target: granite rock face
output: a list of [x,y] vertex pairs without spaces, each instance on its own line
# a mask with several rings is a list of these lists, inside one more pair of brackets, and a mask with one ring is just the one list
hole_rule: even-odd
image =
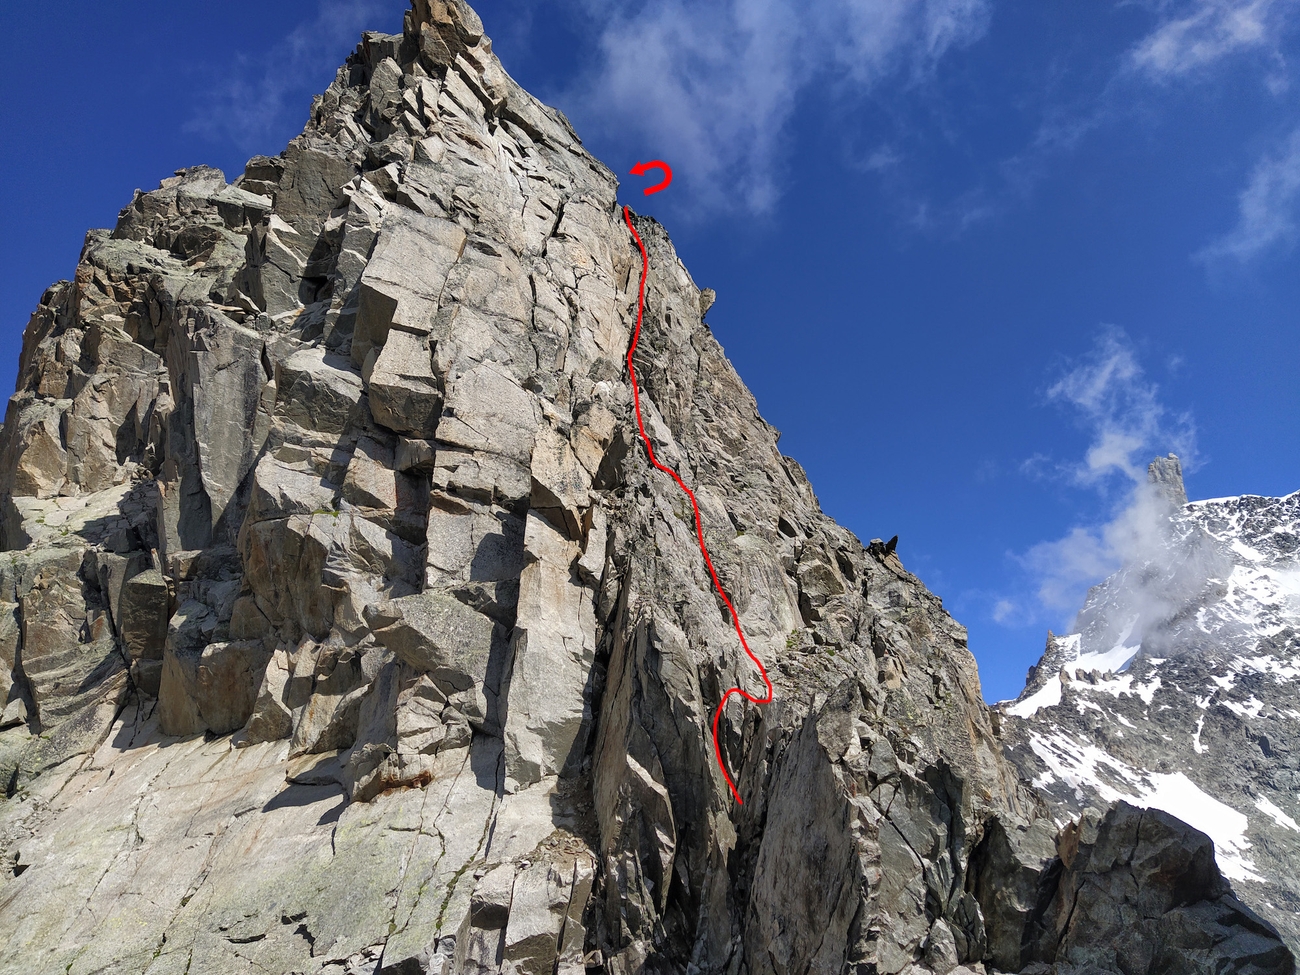
[[1295,748],[1300,716],[1300,493],[1277,499],[1249,496],[1187,503],[1178,459],[1171,456],[1151,464],[1147,541],[1135,559],[1090,592],[1071,634],[1052,636],[1021,697],[1003,705],[1002,728],[1010,757],[1051,803],[1054,817],[1064,820],[1120,800],[1173,813],[1212,836],[1219,865],[1241,899],[1279,928],[1293,951],[1300,950],[1300,802],[1300,749]]
[[[720,740],[745,802],[734,804],[712,754],[711,711],[727,686],[758,687],[700,557],[689,505],[638,444],[624,359],[635,318],[640,257],[621,219],[614,176],[584,150],[563,116],[524,93],[501,68],[474,12],[459,0],[416,0],[401,35],[367,34],[283,154],[253,159],[232,185],[215,169],[187,169],[131,202],[112,231],[91,232],[74,280],[53,286],[32,318],[0,445],[0,638],[6,685],[0,745],[0,972],[621,973],[965,972],[1054,964],[1089,938],[1057,917],[1101,868],[1073,868],[1046,808],[1005,758],[962,629],[884,543],[863,544],[827,517],[701,318],[715,296],[697,287],[654,220],[635,218],[650,255],[646,321],[637,355],[646,422],[657,453],[695,488],[713,561],[776,685],[773,704],[728,708]],[[1207,956],[1222,970],[1290,973],[1290,956],[1264,928]],[[1209,864],[1173,906],[1199,910],[1179,931],[1218,944],[1224,895]],[[1158,836],[1140,869],[1159,872],[1182,854]],[[1120,883],[1089,894],[1096,911],[1129,909]]]
[[1269,924],[1235,898],[1216,866],[1212,840],[1159,809],[1140,809],[1121,801],[1100,818],[1090,814],[1063,830],[1058,842],[1060,868],[1054,892],[1030,929],[1026,952],[1040,965],[1052,961],[1057,971],[1190,972],[1273,972],[1294,969],[1294,961]]

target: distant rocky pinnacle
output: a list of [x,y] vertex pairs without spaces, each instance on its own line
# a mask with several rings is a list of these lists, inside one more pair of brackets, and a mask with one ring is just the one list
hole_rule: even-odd
[[1164,457],[1156,457],[1148,467],[1148,481],[1157,492],[1175,507],[1182,507],[1188,500],[1184,484],[1181,464],[1177,455],[1171,453]]
[[1153,461],[1148,477],[1172,506],[1156,514],[1148,549],[1090,592],[1071,635],[1049,634],[1047,648],[1018,700],[1003,705],[1002,731],[1012,760],[1052,804],[1054,818],[1064,822],[1090,807],[1103,808],[1118,799],[1171,812],[1210,835],[1219,864],[1241,900],[1278,927],[1293,951],[1300,951],[1300,644],[1300,492],[1280,499],[1248,496],[1187,503],[1177,457]]
[[716,568],[776,686],[772,705],[728,707],[720,738],[745,803],[734,805],[712,755],[709,719],[724,687],[759,685],[709,580],[682,495],[639,448],[624,360],[635,317],[639,256],[618,214],[615,176],[584,150],[566,120],[519,88],[502,69],[476,15],[460,0],[416,0],[401,35],[366,34],[283,154],[252,159],[232,184],[213,168],[186,169],[130,201],[113,230],[90,232],[73,280],[53,285],[31,318],[0,442],[0,782],[0,973],[120,973],[474,973],[767,973],[1200,972],[1292,975],[1295,960],[1266,922],[1236,898],[1207,837],[1171,816],[1119,802],[1067,822],[1007,761],[962,628],[884,544],[871,550],[822,514],[800,465],[787,457],[700,316],[709,306],[655,221],[635,218],[650,257],[645,326],[637,352],[646,426],[657,453],[694,487]]

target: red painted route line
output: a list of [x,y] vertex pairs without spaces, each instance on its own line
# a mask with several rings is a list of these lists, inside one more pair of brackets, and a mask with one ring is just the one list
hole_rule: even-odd
[[767,688],[766,697],[756,698],[740,687],[731,687],[725,691],[714,714],[712,725],[714,749],[718,764],[737,804],[744,804],[723,759],[718,739],[719,720],[728,700],[734,693],[755,704],[765,704],[773,701],[773,687],[763,664],[749,647],[735,609],[723,588],[708,552],[703,533],[701,517],[695,495],[676,472],[658,461],[643,423],[639,397],[639,387],[633,361],[633,354],[637,346],[643,318],[648,261],[646,248],[631,220],[629,207],[625,206],[623,210],[626,223],[641,252],[642,260],[636,325],[627,356],[627,364],[632,386],[637,424],[651,464],[659,470],[669,475],[689,498],[694,514],[695,527],[700,549],[717,591],[729,611],[742,647],[748,656],[758,668]]

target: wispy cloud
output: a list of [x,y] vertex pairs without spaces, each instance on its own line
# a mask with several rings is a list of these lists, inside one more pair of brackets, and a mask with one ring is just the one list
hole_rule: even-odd
[[1072,154],[1093,135],[1121,123],[1149,125],[1160,117],[1164,89],[1177,82],[1200,83],[1221,77],[1221,70],[1248,56],[1263,65],[1262,84],[1277,95],[1289,88],[1284,44],[1300,13],[1300,0],[1130,0],[1154,10],[1154,20],[1149,29],[1120,53],[1100,86],[1090,92],[1085,84],[1051,85],[1042,122],[1023,150],[1005,159],[1000,168],[1000,186],[990,190],[990,198],[1005,201],[998,207],[985,208],[989,214],[1027,197],[1049,173],[1054,159]]
[[1082,461],[1067,466],[1077,484],[1100,486],[1115,474],[1133,483],[1143,483],[1147,456],[1156,449],[1173,449],[1190,461],[1194,448],[1194,428],[1188,415],[1172,416],[1160,400],[1158,386],[1147,379],[1130,339],[1122,329],[1111,327],[1104,329],[1087,355],[1073,364],[1047,391],[1048,400],[1068,407],[1090,431],[1091,442]]
[[1300,206],[1300,129],[1296,129],[1282,146],[1280,151],[1266,155],[1256,165],[1238,200],[1238,221],[1233,230],[1197,253],[1197,258],[1208,265],[1230,261],[1244,265],[1272,251],[1289,250],[1295,245],[1300,228],[1297,217]]
[[617,142],[682,162],[679,171],[697,201],[712,207],[742,206],[756,212],[768,211],[778,199],[787,127],[799,98],[817,86],[818,97],[845,90],[868,91],[889,76],[911,84],[926,78],[946,52],[980,38],[987,25],[987,0],[821,0],[813,5],[792,0],[653,0],[647,3],[615,0],[602,7],[598,64],[565,99],[584,123],[601,126]]
[[337,67],[358,43],[363,30],[400,30],[402,12],[409,6],[405,0],[320,0],[315,17],[305,22],[256,57],[241,55],[225,66],[185,128],[212,139],[231,143],[246,153],[277,151],[294,128],[305,122],[312,96],[327,87]]
[[1122,507],[1107,521],[1099,525],[1073,527],[1063,538],[1036,544],[1019,557],[1020,562],[1036,581],[1035,598],[1043,611],[1066,625],[1083,606],[1086,591],[1125,565],[1147,560],[1161,551],[1166,542],[1169,508],[1167,502],[1151,485],[1142,482],[1133,484]]
[[[1164,15],[1150,32],[1129,51],[1128,73],[1160,84],[1203,79],[1248,55],[1265,64],[1263,84],[1276,96],[1290,88],[1284,42],[1290,35],[1300,10],[1300,0],[1193,0],[1161,4]],[[1278,150],[1260,159],[1240,196],[1237,227],[1193,256],[1206,265],[1247,264],[1269,251],[1294,244],[1297,234],[1297,208],[1300,203],[1300,129]]]
[[[1027,575],[1028,586],[1021,596],[1003,595],[992,609],[996,622],[1019,625],[1044,616],[1055,625],[1071,618],[1080,608],[1087,590],[1120,567],[1154,550],[1161,538],[1167,510],[1166,502],[1147,484],[1146,463],[1157,454],[1177,452],[1187,466],[1196,464],[1195,427],[1190,415],[1174,413],[1161,402],[1159,387],[1146,376],[1130,338],[1118,327],[1104,329],[1087,355],[1071,363],[1047,391],[1047,399],[1068,409],[1089,433],[1089,444],[1081,460],[1051,465],[1051,469],[1077,486],[1098,490],[1117,499],[1108,516],[1092,524],[1075,525],[1059,539],[1041,542],[1013,557]],[[1047,466],[1045,457],[1037,456],[1032,466],[1040,471]]]
[[1279,40],[1288,19],[1297,6],[1295,0],[1195,0],[1175,6],[1131,51],[1130,60],[1132,67],[1152,78],[1163,81],[1194,74],[1235,55],[1251,52],[1277,53]]

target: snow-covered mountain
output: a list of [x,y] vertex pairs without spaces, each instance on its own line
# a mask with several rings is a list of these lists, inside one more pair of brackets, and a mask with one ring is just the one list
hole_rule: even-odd
[[1137,805],[1161,808],[1213,837],[1221,869],[1241,899],[1276,925],[1294,950],[1300,949],[1300,666],[1300,492],[1280,498],[1249,496],[1187,502],[1177,457],[1158,458],[1149,469],[1149,488],[1132,513],[1132,556],[1124,567],[1090,591],[1069,635],[1049,634],[1046,650],[1017,700],[1000,705],[1006,752],[1040,791],[1057,804],[1059,820],[1122,797]]

